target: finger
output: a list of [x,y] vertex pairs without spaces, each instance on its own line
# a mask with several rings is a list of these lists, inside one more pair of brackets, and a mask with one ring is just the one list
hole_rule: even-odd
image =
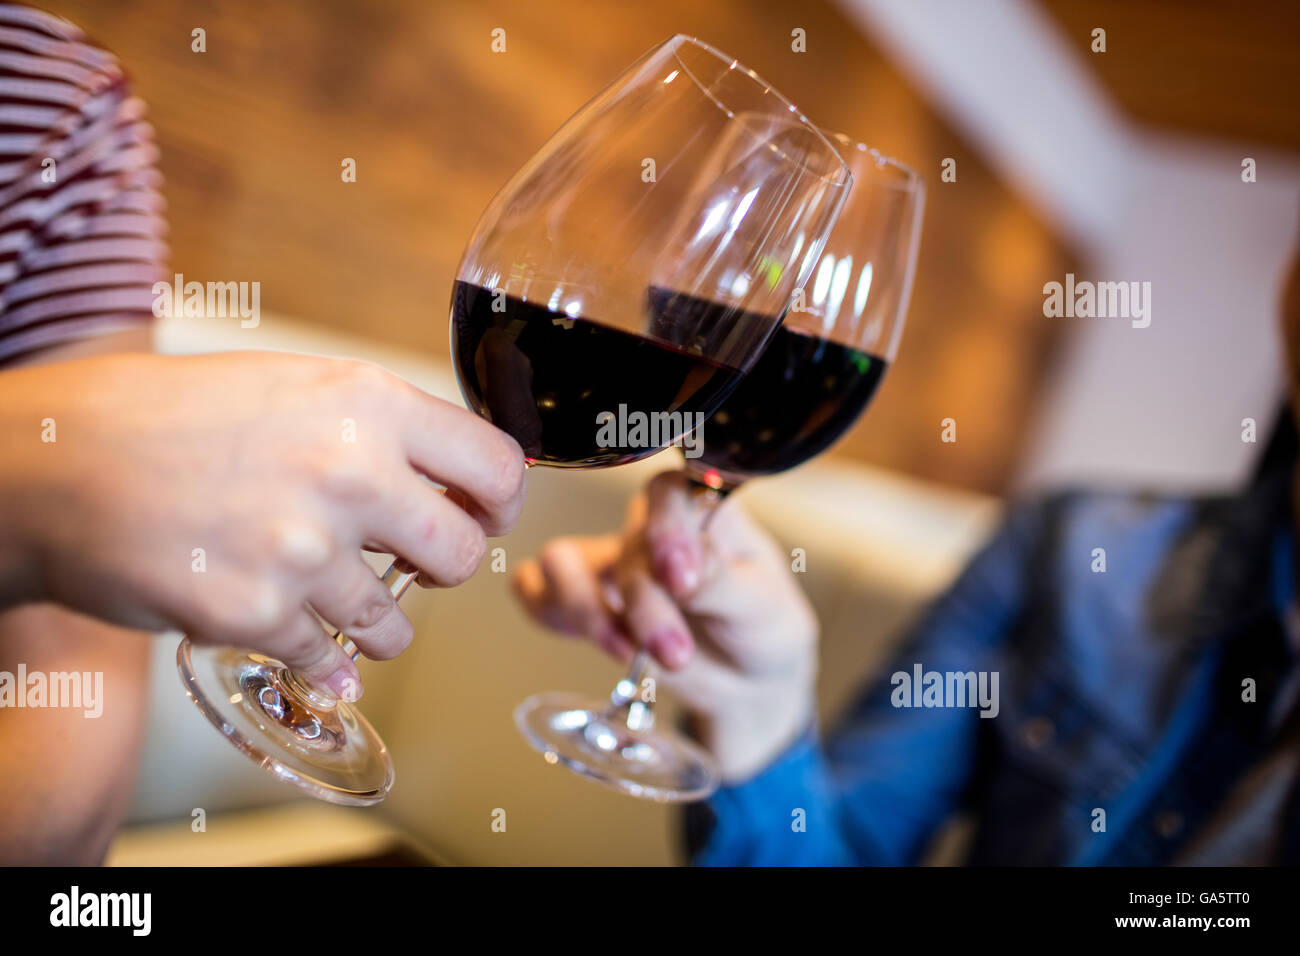
[[416,476],[408,474],[399,479],[399,486],[390,496],[385,506],[366,516],[364,538],[407,562],[399,564],[399,569],[416,568],[421,573],[422,583],[445,587],[457,586],[467,580],[477,568],[487,548],[485,532],[479,523],[435,488]]
[[[574,538],[559,538],[548,543],[540,553],[538,562],[551,605],[567,633],[585,635],[601,641],[614,623],[602,595],[599,577],[604,568],[595,567],[589,558],[598,556]],[[606,564],[611,563],[617,552],[617,541],[606,547]]]
[[[674,595],[677,605],[693,620],[706,619],[727,622],[729,631],[747,630],[752,624],[766,628],[774,613],[789,603],[798,601],[798,593],[791,580],[786,558],[773,541],[752,523],[742,508],[724,502],[711,525],[722,529],[717,534],[725,535],[727,543],[720,545],[712,532],[703,539],[697,582],[689,593]],[[723,520],[734,517],[734,522],[729,526],[723,524]],[[663,584],[661,575],[655,578]]]
[[517,567],[511,578],[511,583],[517,598],[528,615],[541,625],[559,630],[552,622],[548,615],[550,604],[546,582],[539,562],[534,559],[529,559]]
[[621,664],[626,664],[630,662],[636,653],[636,646],[633,638],[616,622],[612,627],[593,640],[595,644],[602,650]]
[[616,567],[611,563],[598,575],[598,579],[604,603],[609,610],[617,619],[621,619],[627,608],[617,581]]
[[594,644],[619,661],[625,663],[630,660],[634,652],[632,638],[612,619],[612,626],[595,636],[578,634],[567,614],[557,601],[553,600],[539,561],[530,559],[520,566],[512,577],[512,584],[517,596],[530,616],[541,625],[566,636],[581,636],[590,639]]
[[598,538],[575,538],[561,539],[548,544],[539,559],[523,562],[511,579],[515,592],[528,613],[542,625],[566,635],[586,637],[620,661],[630,660],[634,644],[608,605],[607,594],[613,562],[619,547],[618,539],[612,535]]
[[414,398],[402,419],[404,427],[404,444],[408,458],[415,467],[430,478],[459,493],[454,499],[481,524],[486,535],[502,535],[513,527],[522,505],[524,454],[514,439],[471,412],[434,398],[412,387]]
[[508,532],[517,520],[519,511],[522,506],[522,495],[519,503],[509,515],[508,523],[503,523],[500,518],[484,509],[471,497],[457,488],[448,488],[445,493],[446,498],[460,507],[483,527],[486,534],[490,536],[499,536]]
[[698,587],[704,559],[702,537],[702,513],[693,505],[691,487],[682,472],[666,472],[655,476],[646,487],[642,533],[655,577],[675,598],[686,598]]
[[540,560],[532,559],[519,566],[511,580],[516,594],[528,614],[541,625],[560,634],[571,637],[585,636],[580,615],[576,615],[553,591],[543,571]]
[[671,671],[679,670],[689,662],[695,650],[690,628],[673,598],[651,575],[645,565],[640,563],[627,569],[621,574],[619,583],[626,605],[622,621],[638,646],[648,651],[660,665]]
[[277,632],[279,637],[275,653],[299,677],[314,687],[326,688],[340,698],[351,700],[359,700],[362,690],[360,676],[355,664],[337,643],[328,636],[314,616],[304,606]]
[[308,597],[308,602],[321,617],[352,640],[369,659],[383,660],[394,658],[410,645],[414,632],[410,621],[402,612],[388,587],[358,556],[349,555],[335,563],[320,576]]
[[712,490],[692,480],[685,471],[659,473],[647,483],[643,500],[638,500],[632,511],[639,519],[639,525],[650,541],[670,540],[693,532],[696,536],[695,541],[706,541],[714,548],[728,555],[747,555],[770,544],[770,538],[732,497],[717,497]]
[[681,472],[665,472],[648,482],[640,514],[641,530],[656,579],[679,601],[688,601],[710,574],[731,562],[753,556],[759,549],[771,547],[770,540],[749,518],[743,509],[729,500],[706,502],[701,500],[700,488]]

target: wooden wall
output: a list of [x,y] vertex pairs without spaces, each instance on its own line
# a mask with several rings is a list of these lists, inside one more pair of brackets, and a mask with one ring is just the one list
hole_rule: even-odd
[[[1300,151],[1300,4],[1293,0],[1251,0],[1247,3],[1228,3],[1221,0],[1039,0],[1064,33],[1068,45],[1077,50],[1108,92],[1131,118],[1170,130]],[[1092,52],[1092,30],[1106,29],[1106,53]]]
[[[158,130],[172,229],[173,268],[196,280],[260,280],[263,306],[340,330],[445,355],[448,290],[464,241],[490,196],[572,111],[647,48],[675,31],[699,35],[758,70],[822,124],[843,130],[913,165],[928,179],[929,197],[919,273],[900,356],[877,402],[838,452],[957,485],[997,492],[1007,480],[1052,345],[1053,329],[1041,314],[1041,284],[1064,271],[1068,253],[827,0],[663,0],[391,0],[170,2],[166,0],[45,0],[42,5],[78,23],[125,62]],[[944,156],[957,159],[958,182],[941,184],[937,176]],[[958,419],[958,443],[939,442],[940,420]],[[792,53],[790,35],[797,26],[807,31],[807,53]],[[357,159],[357,183],[340,181],[342,158]],[[490,52],[490,31],[506,29],[507,53]],[[191,30],[206,29],[207,52],[191,52]]]

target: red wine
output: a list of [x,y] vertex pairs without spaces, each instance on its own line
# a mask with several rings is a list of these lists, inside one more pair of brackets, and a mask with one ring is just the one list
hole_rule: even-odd
[[885,359],[782,326],[778,329],[758,361],[699,432],[704,444],[701,457],[690,462],[691,470],[714,486],[728,488],[750,477],[776,473],[793,468],[826,450],[850,427],[874,396],[888,366]]
[[[696,427],[696,414],[709,416],[741,377],[740,370],[705,356],[726,352],[723,346],[769,330],[775,320],[655,289],[646,296],[647,334],[641,335],[547,309],[464,282],[456,282],[452,298],[452,350],[462,391],[469,407],[517,439],[529,461],[560,466],[599,466],[619,464],[646,457]],[[630,430],[610,445],[610,431],[601,429],[601,416],[678,414],[682,428],[653,444]]]

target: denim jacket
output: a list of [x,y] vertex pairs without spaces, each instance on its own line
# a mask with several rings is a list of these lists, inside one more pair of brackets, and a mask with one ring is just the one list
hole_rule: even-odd
[[[1284,414],[1252,483],[1236,498],[1191,499],[1085,492],[1060,493],[1013,507],[1000,530],[921,620],[891,666],[871,683],[824,740],[812,729],[763,772],[688,810],[687,836],[695,863],[728,865],[907,864],[918,862],[938,828],[960,809],[972,812],[977,823],[968,862],[992,865],[1156,865],[1174,862],[1236,784],[1279,738],[1278,692],[1296,664],[1280,615],[1292,603],[1294,526],[1290,506],[1296,447],[1295,427]],[[998,713],[988,718],[971,706],[900,707],[892,675],[919,665],[927,672],[997,672]],[[1292,779],[1270,854],[1275,862],[1300,863],[1300,790]],[[1281,721],[1291,728],[1297,716],[1293,708]]]

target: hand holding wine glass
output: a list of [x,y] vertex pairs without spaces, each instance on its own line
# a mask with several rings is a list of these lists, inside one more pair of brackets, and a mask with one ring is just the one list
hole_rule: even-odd
[[[468,413],[366,363],[273,353],[228,353],[202,356],[116,355],[10,370],[0,382],[0,423],[56,422],[58,442],[13,441],[0,480],[5,544],[14,544],[31,585],[8,597],[14,602],[49,600],[127,627],[155,630],[184,627],[201,643],[237,645],[279,655],[312,681],[342,694],[359,688],[351,661],[317,624],[307,605],[336,627],[345,628],[372,658],[393,658],[411,641],[411,626],[359,554],[362,544],[381,545],[417,564],[429,585],[450,586],[463,582],[479,564],[487,538],[510,529],[521,507],[522,471],[515,442]],[[423,477],[428,474],[461,491],[450,500]],[[342,422],[351,421],[357,440],[344,441]]]
[[[0,434],[10,438],[0,479],[0,606],[50,601],[128,628],[187,630],[181,661],[206,681],[188,684],[218,728],[248,745],[281,714],[302,746],[274,758],[313,787],[336,787],[345,800],[368,801],[387,790],[387,768],[360,760],[327,725],[313,724],[265,677],[283,670],[336,701],[360,696],[360,681],[349,654],[324,631],[316,616],[353,636],[354,646],[376,660],[396,656],[412,639],[411,625],[359,553],[367,545],[399,553],[433,585],[458,585],[476,569],[488,536],[507,532],[521,507],[522,466],[516,442],[462,409],[435,398],[377,367],[358,362],[274,353],[231,353],[200,356],[112,355],[9,370],[0,381]],[[44,420],[55,441],[41,442],[31,428]],[[331,762],[313,775],[306,762],[321,753]],[[445,495],[429,478],[455,490]]]
[[630,504],[622,534],[558,538],[548,542],[537,557],[520,565],[512,579],[519,599],[534,620],[563,635],[591,641],[625,666],[640,648],[655,657],[657,692],[670,695],[686,709],[694,735],[715,760],[724,783],[747,778],[771,760],[808,725],[814,712],[817,620],[782,551],[738,504],[719,509],[702,537],[703,513],[696,503],[693,488],[681,471],[658,474]]

